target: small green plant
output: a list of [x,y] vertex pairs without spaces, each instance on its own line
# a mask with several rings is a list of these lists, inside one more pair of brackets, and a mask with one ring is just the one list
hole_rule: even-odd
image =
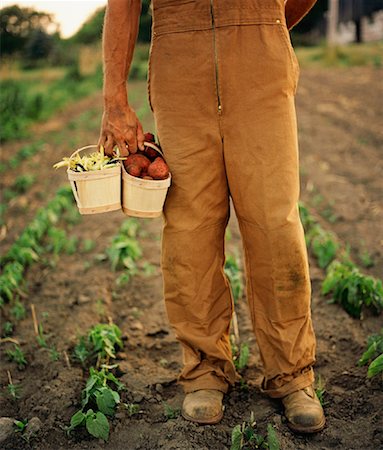
[[46,348],[48,347],[47,340],[46,342],[47,337],[44,332],[43,326],[42,324],[38,324],[38,333],[36,337],[38,343],[40,347]]
[[142,250],[136,238],[138,230],[138,222],[133,219],[128,219],[123,224],[120,229],[118,234],[112,240],[111,245],[107,248],[106,253],[111,263],[112,270],[126,269],[133,275],[138,272],[136,262],[142,255]]
[[[85,388],[82,392],[82,408],[73,415],[70,422],[70,426],[66,429],[68,434],[76,428],[85,425],[88,433],[107,442],[110,428],[107,416],[114,416],[116,408],[120,402],[120,396],[118,392],[125,387],[108,369],[104,368],[99,371],[91,367],[89,377]],[[112,389],[112,385],[117,388],[117,391]]]
[[8,395],[14,400],[16,400],[20,398],[20,386],[12,383],[8,383],[7,387]]
[[88,360],[91,354],[91,351],[90,346],[88,342],[84,336],[82,336],[79,341],[74,348],[73,352],[73,356],[76,361],[80,362],[83,367],[84,369],[85,367],[86,361]]
[[232,255],[228,255],[226,258],[224,270],[227,277],[228,277],[232,291],[235,305],[239,299],[242,298],[243,294],[244,286],[243,288],[242,274],[239,265],[238,260],[239,259]]
[[26,310],[24,306],[21,302],[17,300],[13,305],[10,310],[10,313],[13,318],[17,321],[24,319],[26,316]]
[[325,384],[320,374],[318,377],[316,383],[316,388],[315,390],[318,398],[322,406],[325,406],[325,401],[324,397],[326,392],[325,385]]
[[174,408],[170,405],[167,402],[163,401],[164,411],[164,413],[167,419],[174,419],[178,417],[180,413],[180,409],[178,408]]
[[265,437],[257,433],[257,428],[253,410],[251,412],[249,421],[244,421],[241,425],[237,425],[233,428],[231,438],[231,445],[230,450],[242,450],[240,449],[248,450],[257,449],[280,450],[280,445],[275,430],[271,424],[268,424],[267,429],[267,436]]
[[352,317],[361,318],[363,307],[369,308],[373,313],[378,314],[383,310],[383,290],[382,281],[370,276],[363,275],[355,265],[350,261],[342,261],[335,260],[328,266],[326,277],[322,285],[322,294],[326,295],[332,292],[332,301],[340,304]]
[[130,417],[134,415],[139,413],[140,407],[138,404],[128,403],[124,403],[124,406],[125,408],[128,412],[128,414]]
[[18,194],[23,194],[27,192],[29,188],[33,185],[36,179],[37,178],[33,175],[21,175],[16,178],[16,179],[12,186],[12,190],[16,192]]
[[9,349],[5,352],[9,360],[16,363],[19,369],[23,369],[26,367],[27,363],[24,352],[22,350],[19,345],[15,344],[14,345],[13,350]]
[[359,258],[363,266],[363,267],[368,268],[373,267],[375,264],[374,260],[371,254],[366,250],[359,254]]
[[115,358],[116,348],[122,348],[123,346],[121,338],[122,333],[118,326],[114,324],[98,324],[91,328],[88,334],[88,340],[93,347],[93,351],[97,353],[101,361],[109,361],[109,358]]
[[23,432],[28,424],[28,420],[27,419],[21,420],[16,420],[15,418],[14,423],[17,432]]
[[7,389],[8,395],[9,395],[11,399],[16,400],[19,398],[20,398],[20,385],[18,385],[14,384],[12,378],[11,374],[9,370],[7,370],[8,382]]
[[237,370],[241,370],[245,368],[247,366],[249,358],[250,352],[249,347],[247,343],[241,343],[240,348],[238,348],[238,346],[235,342],[235,338],[233,334],[230,335],[230,340],[233,358],[233,362]]
[[375,334],[368,337],[367,348],[358,362],[358,366],[363,366],[369,364],[367,375],[369,379],[383,372],[383,327],[379,334]]
[[80,248],[82,252],[86,253],[90,252],[95,248],[96,244],[96,243],[94,240],[90,239],[84,239],[81,243],[81,244]]
[[306,234],[306,241],[308,246],[312,249],[313,253],[317,259],[318,263],[321,268],[326,268],[334,259],[339,248],[339,246],[333,233],[326,231],[318,224],[311,226],[310,230]]
[[2,328],[3,332],[3,335],[7,337],[7,336],[11,336],[13,333],[13,326],[12,322],[8,321],[7,321],[3,324]]
[[60,354],[57,350],[55,346],[53,346],[49,349],[50,355],[50,359],[55,362],[59,360],[60,358]]

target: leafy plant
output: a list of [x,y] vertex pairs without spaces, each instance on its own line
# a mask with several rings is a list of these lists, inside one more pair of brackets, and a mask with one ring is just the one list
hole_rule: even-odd
[[138,273],[137,267],[135,262],[142,256],[142,250],[136,238],[138,229],[138,221],[133,219],[127,219],[122,225],[117,235],[113,239],[110,246],[107,248],[106,253],[112,265],[112,270],[127,269],[132,274]]
[[126,409],[128,412],[128,414],[130,417],[138,413],[140,409],[140,407],[138,404],[128,403],[124,403],[124,405]]
[[6,336],[11,336],[13,333],[13,326],[12,322],[8,321],[5,321],[2,328],[3,330],[3,335]]
[[118,326],[114,324],[98,324],[91,328],[88,334],[88,339],[92,346],[94,352],[98,353],[99,357],[101,361],[107,361],[111,358],[116,358],[115,351],[116,347],[121,349],[123,346],[121,338],[122,333]]
[[224,270],[229,280],[233,294],[234,299],[234,303],[237,303],[238,299],[242,298],[244,288],[243,287],[242,274],[238,263],[238,259],[232,255],[228,255],[226,258]]
[[257,433],[256,424],[253,411],[251,412],[249,421],[244,421],[241,425],[237,425],[233,428],[231,438],[232,443],[231,444],[230,450],[239,450],[244,449],[248,450],[253,449],[257,449],[280,450],[280,445],[275,430],[271,424],[268,424],[267,429],[267,436],[265,437]]
[[120,403],[120,394],[110,386],[114,385],[119,392],[124,386],[106,367],[98,371],[91,367],[89,376],[85,388],[82,392],[82,408],[73,415],[67,431],[69,433],[74,429],[85,424],[87,430],[93,437],[100,438],[107,440],[109,435],[109,424],[107,416],[114,416],[117,405]]
[[339,248],[339,244],[336,242],[334,234],[330,232],[324,230],[319,224],[316,224],[311,226],[310,230],[306,234],[306,241],[309,247],[312,249],[313,253],[317,259],[318,263],[321,268],[326,268],[334,259]]
[[230,340],[233,358],[233,362],[237,370],[241,370],[245,368],[247,366],[250,352],[249,347],[247,343],[241,343],[240,348],[238,348],[238,346],[235,342],[235,340],[234,335],[230,335]]
[[320,402],[323,407],[325,404],[324,396],[325,396],[326,391],[325,387],[325,383],[323,381],[321,376],[319,374],[316,383],[316,387],[315,391]]
[[26,310],[23,304],[19,301],[15,301],[15,302],[11,309],[10,308],[10,313],[13,318],[18,321],[25,318],[26,316]]
[[16,400],[20,398],[20,386],[12,383],[8,383],[7,387],[8,395],[14,400]]
[[164,413],[167,419],[174,419],[178,417],[180,413],[180,409],[178,408],[174,408],[170,405],[167,402],[163,401],[164,411]]
[[341,304],[344,309],[353,317],[361,318],[363,306],[371,309],[375,314],[379,314],[383,308],[383,290],[382,281],[370,276],[363,275],[355,265],[350,261],[346,261],[342,262],[335,260],[328,266],[326,277],[322,285],[322,293],[325,295],[331,293],[333,302]]
[[375,334],[368,337],[367,348],[358,362],[358,366],[363,366],[369,364],[367,375],[370,379],[378,374],[383,372],[383,327],[379,334]]
[[9,360],[16,363],[19,369],[23,369],[26,367],[27,363],[24,352],[22,350],[17,344],[14,344],[13,350],[9,349],[5,352]]
[[23,432],[28,424],[28,420],[27,419],[21,420],[16,420],[15,418],[14,423],[17,432]]

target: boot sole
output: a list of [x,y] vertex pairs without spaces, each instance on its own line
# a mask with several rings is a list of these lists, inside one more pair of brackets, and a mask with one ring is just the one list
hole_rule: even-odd
[[222,411],[217,415],[209,419],[197,419],[191,416],[190,416],[183,411],[181,411],[182,416],[187,420],[197,423],[202,424],[215,424],[219,422],[223,417],[223,411]]
[[319,424],[314,427],[304,427],[290,423],[291,422],[287,421],[287,426],[294,432],[305,434],[316,433],[323,430],[327,421],[324,417],[320,424]]

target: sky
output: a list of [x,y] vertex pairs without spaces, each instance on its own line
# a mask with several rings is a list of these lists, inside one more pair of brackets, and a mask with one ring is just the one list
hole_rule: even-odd
[[2,7],[16,4],[22,7],[32,7],[37,10],[49,13],[54,13],[55,21],[59,23],[62,37],[67,38],[74,34],[81,26],[86,19],[98,8],[106,5],[107,0],[71,0],[67,1],[61,0],[53,0],[49,1],[45,0],[37,0],[33,1],[25,0],[0,0],[0,7]]

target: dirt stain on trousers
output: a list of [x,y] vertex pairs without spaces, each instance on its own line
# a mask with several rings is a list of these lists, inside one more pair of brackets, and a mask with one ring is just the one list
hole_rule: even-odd
[[234,306],[231,290],[223,269],[225,261],[224,238],[229,216],[229,200],[231,196],[240,227],[245,258],[248,303],[253,327],[264,367],[263,389],[271,397],[280,397],[311,384],[314,378],[312,367],[315,361],[315,341],[310,312],[311,289],[306,245],[298,210],[299,188],[298,148],[295,97],[299,75],[299,67],[286,25],[283,0],[153,0],[153,23],[148,82],[150,103],[154,114],[158,136],[173,177],[164,208],[164,225],[162,243],[162,263],[165,304],[170,324],[182,346],[184,366],[177,379],[186,393],[206,387],[226,392],[239,378],[232,361],[229,332]]

